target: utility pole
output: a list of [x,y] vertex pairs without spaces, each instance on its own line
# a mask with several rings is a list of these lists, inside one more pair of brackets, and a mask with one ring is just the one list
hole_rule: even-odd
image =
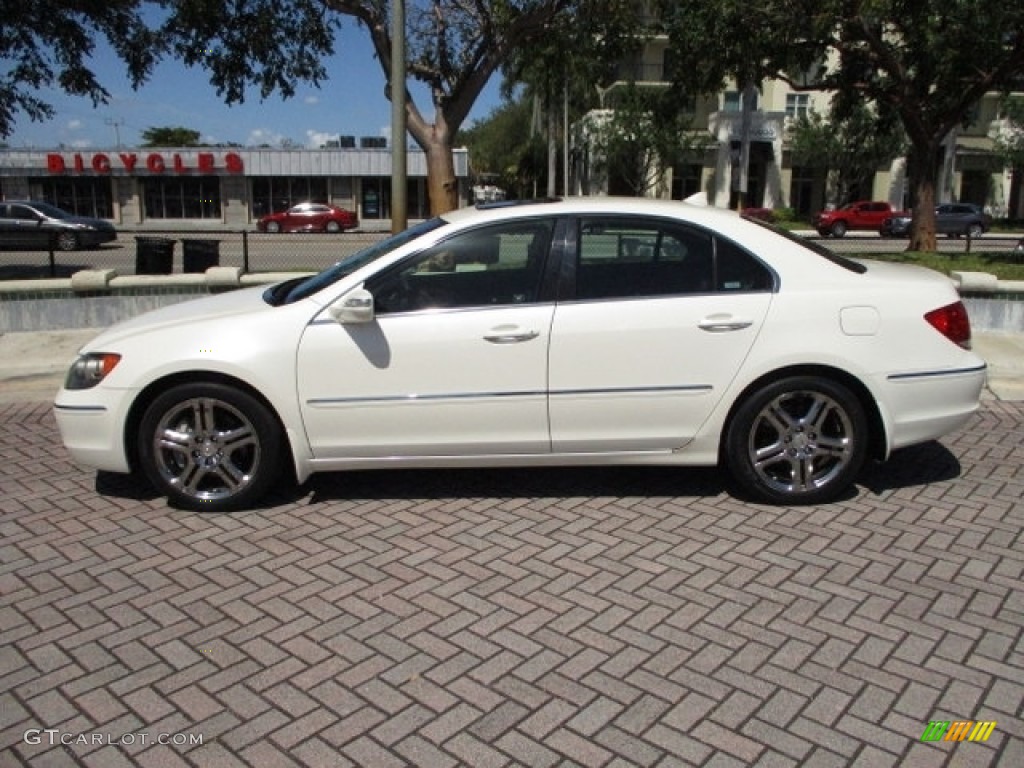
[[392,0],[392,12],[390,86],[392,111],[391,120],[392,150],[391,215],[393,235],[404,230],[408,227],[407,202],[407,162],[406,139],[407,130],[406,101],[405,8],[405,0]]
[[126,122],[122,119],[113,119],[109,118],[105,120],[106,125],[114,126],[116,142],[116,147],[118,148],[122,147],[120,138],[119,127]]

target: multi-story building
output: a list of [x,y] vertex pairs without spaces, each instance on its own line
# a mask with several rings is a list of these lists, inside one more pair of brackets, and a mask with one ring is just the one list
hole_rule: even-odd
[[[707,149],[677,167],[660,169],[660,183],[650,185],[644,194],[681,199],[702,191],[713,206],[736,207],[739,197],[744,130],[749,138],[749,159],[746,169],[745,207],[791,208],[803,215],[846,200],[832,200],[824,170],[796,165],[789,150],[787,128],[794,119],[811,111],[828,114],[832,94],[821,91],[797,91],[782,80],[767,80],[757,85],[745,114],[743,92],[733,82],[715,96],[696,98],[691,105],[693,131],[707,138]],[[995,151],[994,134],[1000,129],[999,94],[992,94],[981,100],[969,125],[953,131],[947,140],[946,158],[941,169],[937,193],[938,202],[961,201],[984,205],[997,217],[1024,218],[1023,178],[1004,168]],[[621,182],[609,174],[601,159],[593,157],[590,138],[609,112],[605,109],[592,112],[578,126],[573,156],[578,158],[573,175],[573,192],[589,194],[616,194],[626,192]],[[648,88],[666,87],[673,56],[666,35],[650,36],[638,57],[619,66],[619,80],[603,93],[604,107],[613,108],[616,89],[631,84]],[[905,158],[898,158],[887,168],[878,169],[870,189],[857,190],[858,197],[887,201],[900,209],[912,203],[912,192],[907,186]]]

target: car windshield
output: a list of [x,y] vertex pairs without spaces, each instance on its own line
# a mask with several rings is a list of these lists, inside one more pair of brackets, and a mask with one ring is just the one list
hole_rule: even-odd
[[863,273],[867,271],[866,266],[836,253],[817,242],[807,239],[761,219],[749,216],[742,216],[746,220],[770,230],[792,242],[799,244],[808,250],[847,270],[858,273]]
[[447,224],[442,218],[435,218],[420,223],[370,246],[342,260],[322,272],[307,278],[298,278],[273,286],[264,293],[264,299],[271,305],[289,304],[306,298],[424,234]]
[[68,218],[71,214],[47,203],[34,202],[30,205],[36,210],[49,218],[60,219]]

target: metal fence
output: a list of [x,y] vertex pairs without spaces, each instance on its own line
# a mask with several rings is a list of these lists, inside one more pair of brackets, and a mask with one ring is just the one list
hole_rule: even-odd
[[[119,275],[200,272],[213,265],[239,267],[245,272],[294,271],[319,271],[387,236],[387,232],[374,232],[270,234],[246,230],[147,229],[120,231],[117,240],[95,249],[66,252],[57,250],[41,251],[0,250],[0,280],[65,277],[84,269],[114,269]],[[849,255],[898,252],[906,248],[905,241],[882,238],[873,233],[852,233],[840,239],[808,235],[808,239],[818,241],[837,252]],[[939,238],[939,250],[953,258],[958,254],[969,252],[1000,254],[1012,251],[1021,236],[988,233],[981,238]]]
[[245,272],[292,271],[319,271],[387,236],[388,232],[373,232],[269,234],[246,230],[147,229],[119,231],[117,240],[96,248],[66,252],[55,249],[30,251],[9,249],[0,251],[0,280],[65,277],[84,269],[113,269],[120,275],[201,272],[210,266],[237,266]]

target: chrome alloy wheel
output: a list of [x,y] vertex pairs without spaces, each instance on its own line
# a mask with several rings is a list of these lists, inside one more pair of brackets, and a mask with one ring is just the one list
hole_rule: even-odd
[[821,391],[802,390],[783,393],[766,403],[753,419],[748,435],[748,459],[754,471],[764,485],[774,491],[788,495],[799,495],[827,486],[854,461],[856,432],[850,415],[841,404]]
[[263,456],[260,439],[255,426],[243,412],[229,403],[213,397],[198,397],[179,402],[165,412],[152,432],[152,451],[156,469],[167,484],[185,497],[202,502],[224,500],[236,496],[247,488],[258,474]]

